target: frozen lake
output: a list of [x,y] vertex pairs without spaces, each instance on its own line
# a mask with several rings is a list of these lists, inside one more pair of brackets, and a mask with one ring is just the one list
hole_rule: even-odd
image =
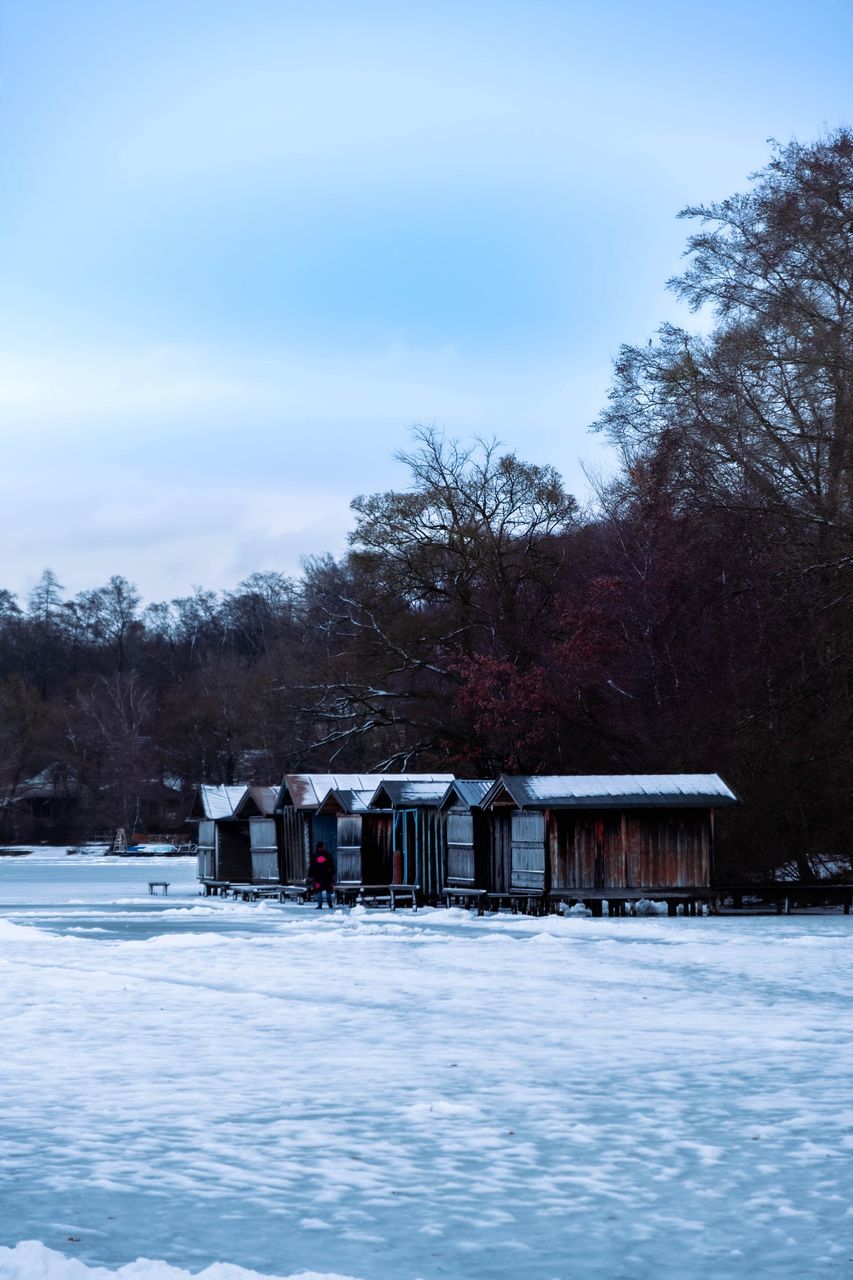
[[[96,1280],[162,1280],[227,1262],[274,1277],[316,1272],[376,1280],[729,1280],[734,1277],[849,1277],[853,1266],[852,917],[477,920],[464,912],[348,913],[199,899],[191,860],[68,858],[0,859],[0,1278],[7,1280]],[[149,897],[147,880],[169,879],[169,897]],[[234,1267],[212,1267],[208,1280],[237,1280]],[[127,1268],[138,1257],[163,1261]]]

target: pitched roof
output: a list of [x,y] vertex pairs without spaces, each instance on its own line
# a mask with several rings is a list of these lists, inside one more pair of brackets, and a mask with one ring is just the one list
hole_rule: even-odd
[[267,786],[251,785],[246,788],[245,793],[235,808],[235,816],[240,817],[270,816],[274,813],[278,790],[276,786]]
[[448,786],[440,807],[444,808],[449,806],[455,799],[468,808],[481,807],[485,796],[494,785],[492,779],[457,779]]
[[440,781],[445,784],[453,779],[453,774],[342,774],[297,773],[286,775],[279,790],[276,806],[277,811],[289,804],[299,809],[316,809],[332,790],[373,791],[386,779],[402,779],[424,781]]
[[386,778],[376,789],[370,803],[372,809],[378,808],[415,806],[438,807],[446,794],[448,781],[452,781],[452,777],[445,776],[430,780],[419,780]]
[[327,813],[360,814],[368,811],[373,790],[362,790],[331,788],[318,807],[317,813]]
[[726,806],[738,803],[738,799],[717,774],[624,774],[626,775],[500,776],[483,799],[483,807],[493,807],[497,804],[511,804],[521,808],[592,808],[675,806],[680,807]]
[[202,784],[197,789],[196,799],[193,806],[193,816],[214,820],[233,818],[237,807],[247,790],[245,784],[233,785],[218,785]]

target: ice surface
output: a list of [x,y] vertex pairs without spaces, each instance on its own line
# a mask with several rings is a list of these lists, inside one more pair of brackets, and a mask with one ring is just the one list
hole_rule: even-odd
[[[853,1103],[850,1092],[853,919],[843,916],[725,919],[476,918],[465,911],[315,913],[309,909],[198,898],[190,860],[50,859],[36,856],[0,862],[0,1238],[1,1280],[176,1280],[218,1264],[205,1280],[247,1280],[240,1267],[278,1278],[315,1272],[374,1280],[727,1280],[736,1277],[848,1276],[853,1255]],[[169,898],[149,898],[147,879],[170,879]]]

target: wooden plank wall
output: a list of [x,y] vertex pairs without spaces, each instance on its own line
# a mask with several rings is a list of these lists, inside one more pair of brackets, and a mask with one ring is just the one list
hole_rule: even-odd
[[394,810],[394,846],[400,850],[403,856],[403,875],[405,883],[417,883],[420,887],[422,901],[437,902],[444,887],[444,876],[445,862],[443,820],[441,816],[434,808],[418,808]]
[[209,819],[203,819],[199,822],[197,839],[198,845],[198,877],[203,880],[213,880],[217,879],[215,850],[216,844],[215,823]]
[[543,891],[547,888],[546,863],[546,814],[540,811],[513,811],[511,819],[512,864],[510,888]]
[[476,878],[475,869],[474,824],[473,814],[467,808],[454,806],[448,810],[446,819],[447,879],[448,885],[462,887],[474,887]]
[[307,874],[307,834],[303,814],[292,806],[288,806],[283,811],[281,818],[280,869],[282,884],[303,884]]
[[512,846],[512,825],[511,821],[512,811],[508,809],[494,809],[490,816],[490,844],[489,875],[487,887],[490,891],[504,893],[509,891],[511,878]]
[[362,842],[363,820],[361,815],[338,814],[337,819],[337,837],[336,880],[358,883],[362,883]]
[[277,883],[279,875],[278,852],[276,841],[276,825],[273,818],[253,817],[249,819],[249,830],[251,851],[252,883]]
[[669,809],[622,811],[552,811],[547,825],[552,889],[654,888],[708,887],[710,882],[711,830],[710,811],[702,809]]

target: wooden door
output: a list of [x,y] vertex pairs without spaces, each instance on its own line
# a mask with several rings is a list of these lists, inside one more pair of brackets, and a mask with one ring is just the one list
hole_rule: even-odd
[[545,891],[545,814],[537,811],[516,811],[512,813],[511,831],[512,841],[511,888]]
[[338,883],[362,883],[362,842],[363,820],[361,815],[339,815],[337,819],[337,836],[336,879]]
[[473,887],[475,883],[474,828],[473,816],[469,811],[458,809],[450,809],[447,816],[446,836],[447,848],[447,885]]

